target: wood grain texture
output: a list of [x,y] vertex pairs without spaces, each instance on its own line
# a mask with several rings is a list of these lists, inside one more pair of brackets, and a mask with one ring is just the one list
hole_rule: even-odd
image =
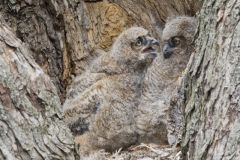
[[56,88],[50,79],[34,61],[31,55],[31,51],[11,32],[9,27],[6,26],[4,22],[0,21],[0,64],[1,68],[0,77],[0,151],[0,159],[12,160],[19,159],[25,160],[36,159],[75,159],[75,155],[73,139],[67,126],[63,123],[62,118],[60,99],[59,99]]
[[200,19],[196,44],[196,52],[194,56],[193,64],[190,69],[188,82],[185,112],[185,124],[184,135],[182,145],[185,158],[197,160],[200,159],[213,159],[217,160],[224,159],[240,159],[239,140],[240,139],[239,132],[240,127],[239,118],[240,96],[240,24],[240,18],[239,11],[240,3],[236,0],[219,1],[213,0],[203,2],[203,7],[198,18]]

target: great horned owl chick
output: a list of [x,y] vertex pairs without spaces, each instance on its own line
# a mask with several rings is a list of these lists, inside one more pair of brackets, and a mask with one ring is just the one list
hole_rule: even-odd
[[182,74],[188,62],[194,46],[192,44],[193,39],[196,27],[196,22],[195,18],[183,16],[174,18],[168,20],[163,31],[162,38],[162,55],[157,57],[151,66],[148,70],[143,83],[143,92],[138,110],[139,110],[136,121],[139,135],[139,141],[147,143],[156,143],[165,144],[169,142],[173,143],[173,139],[168,137],[168,132],[171,132],[171,129],[168,129],[167,124],[168,115],[171,97],[173,96],[176,91],[176,88],[178,84],[178,81]]
[[146,70],[150,65],[155,57],[157,56],[157,52],[155,46],[159,44],[158,41],[148,35],[148,31],[140,27],[132,27],[119,35],[112,47],[110,54],[100,56],[94,63],[91,69],[97,73],[105,73],[106,77],[103,78],[95,83],[74,99],[71,104],[69,103],[64,106],[66,121],[69,125],[71,130],[77,135],[76,142],[80,144],[80,151],[85,152],[91,151],[100,148],[104,149],[108,151],[113,151],[120,148],[124,148],[136,142],[137,141],[137,137],[134,120],[136,107],[137,107],[141,93],[142,87],[142,83]]

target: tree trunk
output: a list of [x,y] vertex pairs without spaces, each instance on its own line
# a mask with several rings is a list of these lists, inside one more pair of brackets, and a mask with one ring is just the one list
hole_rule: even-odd
[[68,128],[61,119],[62,117],[60,110],[60,100],[57,94],[57,91],[50,79],[34,61],[30,56],[31,52],[27,48],[10,30],[1,20],[0,22],[0,64],[1,68],[0,77],[0,152],[0,159],[12,160],[17,159],[22,159],[26,160],[31,159],[75,159],[75,155],[73,139]]
[[193,63],[190,69],[186,95],[185,120],[185,126],[182,145],[185,158],[196,160],[201,159],[212,159],[216,160],[223,159],[240,159],[240,116],[239,112],[240,104],[240,23],[240,4],[238,0],[206,0],[200,13],[199,20],[199,24],[196,43],[196,52],[193,59]]

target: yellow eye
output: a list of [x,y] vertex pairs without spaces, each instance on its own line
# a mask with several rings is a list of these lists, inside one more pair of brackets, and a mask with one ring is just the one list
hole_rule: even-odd
[[138,37],[136,42],[135,45],[137,46],[141,46],[143,41],[142,42],[142,38],[140,37]]
[[173,43],[175,46],[179,45],[181,41],[180,38],[176,37],[173,38]]

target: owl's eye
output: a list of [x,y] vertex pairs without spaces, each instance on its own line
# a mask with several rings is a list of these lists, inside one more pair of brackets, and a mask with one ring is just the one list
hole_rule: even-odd
[[179,37],[175,37],[172,39],[172,43],[174,46],[178,46],[180,44],[181,40]]
[[143,43],[143,38],[142,37],[138,37],[135,44],[137,46],[141,46]]

